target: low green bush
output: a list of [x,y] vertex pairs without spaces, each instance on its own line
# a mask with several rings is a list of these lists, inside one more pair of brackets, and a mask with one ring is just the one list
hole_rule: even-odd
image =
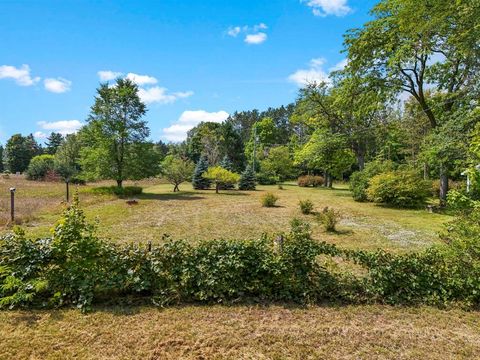
[[277,201],[278,201],[278,197],[272,193],[268,192],[261,197],[261,203],[263,207],[274,207]]
[[368,200],[367,191],[369,184],[370,179],[375,176],[382,173],[394,170],[394,166],[393,162],[389,161],[382,161],[376,160],[366,164],[364,169],[361,171],[354,172],[350,177],[349,187],[352,192],[353,199],[359,202],[363,202]]
[[367,192],[368,199],[374,202],[386,204],[401,207],[416,207],[424,204],[429,197],[431,188],[429,183],[421,178],[414,171],[402,171],[398,170],[380,174],[375,176],[370,180]]
[[338,222],[340,219],[340,213],[337,211],[333,209],[326,207],[317,215],[317,217],[319,221],[324,227],[327,232],[335,232],[336,230],[336,226]]
[[55,157],[52,155],[45,154],[43,155],[36,156],[32,158],[26,171],[26,175],[28,180],[45,180],[47,174],[54,172],[54,161]]
[[92,191],[98,194],[107,195],[115,195],[119,197],[130,197],[142,194],[143,190],[143,188],[138,186],[129,186],[121,187],[121,188],[117,186],[111,186],[109,187],[97,187],[92,189]]
[[314,205],[312,201],[308,199],[306,200],[301,200],[299,201],[299,205],[301,213],[307,215],[312,213],[314,208]]

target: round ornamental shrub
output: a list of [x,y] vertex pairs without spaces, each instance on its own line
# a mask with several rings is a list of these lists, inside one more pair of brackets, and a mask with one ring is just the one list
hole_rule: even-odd
[[417,207],[425,204],[431,192],[431,185],[426,181],[420,178],[415,172],[409,171],[402,171],[398,170],[383,173],[375,176],[370,180],[367,192],[368,199],[374,202],[386,204],[401,207]]
[[27,179],[32,180],[45,180],[47,174],[54,172],[54,156],[45,154],[46,155],[42,155],[36,156],[32,158],[28,167],[26,171]]
[[274,207],[278,199],[279,198],[272,193],[267,193],[262,196],[261,201],[263,207]]

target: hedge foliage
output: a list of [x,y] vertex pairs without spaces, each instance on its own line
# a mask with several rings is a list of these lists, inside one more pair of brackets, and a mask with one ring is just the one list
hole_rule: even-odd
[[[308,223],[297,220],[292,221],[292,229],[290,233],[275,237],[264,236],[260,239],[248,241],[219,240],[202,242],[194,245],[184,241],[167,240],[162,244],[153,248],[115,245],[103,241],[96,236],[95,226],[86,222],[84,215],[76,200],[65,212],[56,225],[51,238],[31,240],[20,230],[0,238],[0,307],[43,307],[76,306],[83,311],[89,310],[93,304],[107,298],[112,301],[134,296],[149,300],[160,306],[182,302],[192,302],[285,301],[303,304],[327,301],[360,302],[380,302],[392,304],[423,304],[444,305],[459,303],[472,307],[480,305],[480,259],[479,212],[473,212],[451,224],[444,236],[445,244],[420,252],[397,255],[382,251],[375,252],[343,250],[333,245],[312,240]],[[360,265],[364,270],[351,273],[330,268],[322,258],[342,257],[345,262]]]

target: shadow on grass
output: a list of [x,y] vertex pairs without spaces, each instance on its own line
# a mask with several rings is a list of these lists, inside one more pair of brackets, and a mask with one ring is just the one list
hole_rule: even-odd
[[186,191],[179,191],[181,192],[164,193],[160,194],[152,193],[144,193],[138,196],[139,199],[150,200],[161,200],[165,201],[174,200],[191,200],[189,201],[197,200],[201,200],[205,198],[201,196],[200,197],[198,193]]

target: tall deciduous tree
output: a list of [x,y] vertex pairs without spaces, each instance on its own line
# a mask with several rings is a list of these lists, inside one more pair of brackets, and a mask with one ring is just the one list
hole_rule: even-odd
[[[371,86],[375,86],[394,97],[403,91],[411,94],[417,101],[428,119],[432,130],[447,121],[450,115],[478,84],[480,64],[480,28],[478,24],[480,9],[476,0],[460,0],[456,1],[446,0],[433,1],[427,0],[381,0],[372,11],[373,19],[360,28],[352,30],[347,34],[345,41],[351,70],[370,79]],[[440,166],[441,200],[445,200],[448,189],[448,172],[444,166]],[[428,97],[427,88],[440,95],[435,97]]]
[[345,136],[338,134],[331,133],[330,131],[320,129],[315,131],[309,140],[295,155],[295,160],[297,164],[305,164],[308,169],[315,171],[323,171],[325,174],[325,185],[331,188],[333,177],[339,177],[352,166],[355,161],[355,157],[352,151],[348,148],[348,144]]
[[79,140],[77,135],[71,134],[66,136],[65,140],[59,147],[56,152],[55,157],[55,171],[66,181],[68,181],[75,176],[80,172],[80,154],[81,144]]
[[82,166],[85,173],[90,177],[116,180],[118,187],[122,187],[123,181],[127,179],[135,179],[145,176],[150,170],[153,164],[140,162],[141,158],[140,154],[146,151],[154,151],[153,147],[143,145],[150,132],[146,122],[142,119],[147,110],[145,105],[139,98],[137,85],[129,79],[117,79],[115,85],[101,84],[97,91],[97,95],[88,120],[88,125],[82,130],[82,140],[87,146],[82,149]]

